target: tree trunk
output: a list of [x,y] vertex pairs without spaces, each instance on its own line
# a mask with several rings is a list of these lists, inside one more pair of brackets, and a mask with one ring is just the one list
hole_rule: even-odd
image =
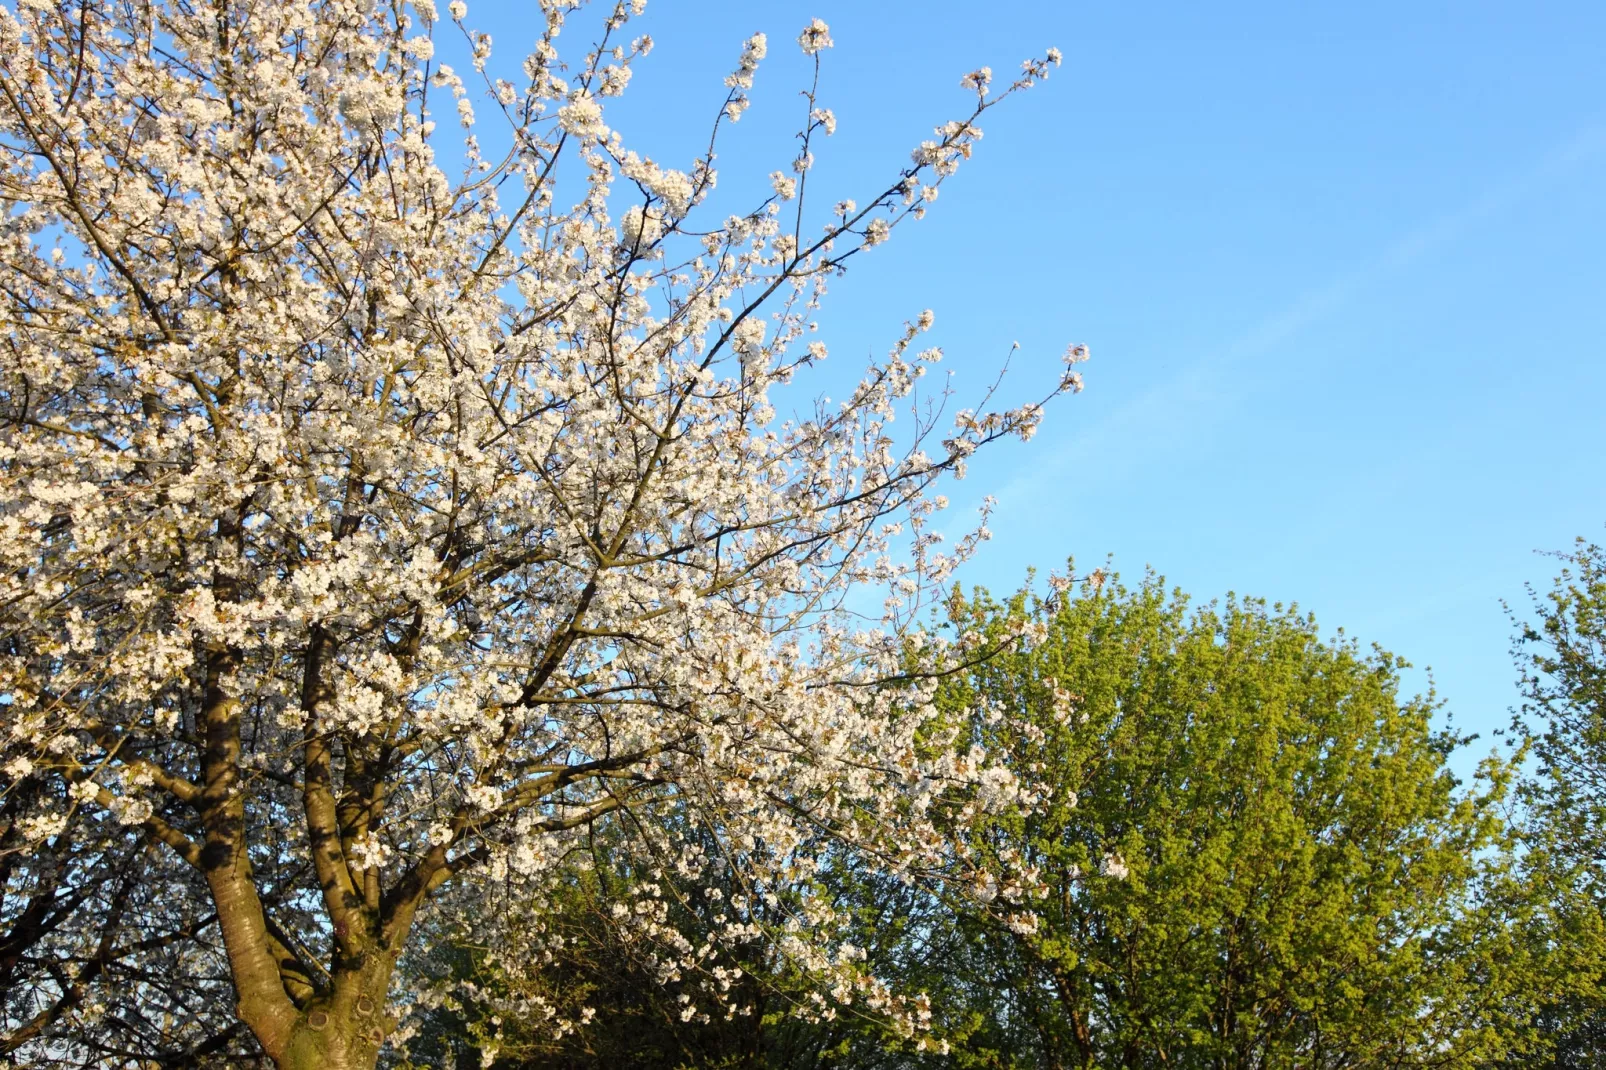
[[363,1025],[357,1021],[337,1022],[331,1015],[325,1019],[326,1023],[321,1029],[311,1024],[323,1012],[312,1011],[297,1026],[289,1047],[276,1064],[279,1070],[371,1070],[376,1064],[380,1043],[366,1033]]
[[376,1064],[379,1052],[393,1024],[386,1012],[385,996],[393,964],[389,957],[371,953],[369,962],[337,979],[330,994],[305,1008],[295,1022],[289,1044],[276,1062],[278,1070],[371,1070]]

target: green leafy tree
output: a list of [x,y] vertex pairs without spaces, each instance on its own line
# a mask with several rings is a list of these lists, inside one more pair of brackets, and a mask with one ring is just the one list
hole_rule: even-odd
[[1476,790],[1462,790],[1445,760],[1470,738],[1433,727],[1434,697],[1400,698],[1401,659],[1342,637],[1324,642],[1311,618],[1290,607],[1237,598],[1196,607],[1151,574],[1134,590],[1098,572],[1073,596],[1058,577],[1051,596],[953,598],[952,619],[964,642],[980,645],[1011,629],[1027,642],[953,680],[942,699],[987,753],[1007,756],[1013,771],[1041,797],[1033,806],[1003,810],[977,826],[963,849],[1036,866],[1039,884],[979,890],[993,904],[965,920],[967,989],[988,1025],[955,1045],[955,1061],[972,1066],[1288,1067],[1475,1066],[1527,1049],[1533,1001],[1548,982],[1532,931],[1543,929],[1543,908],[1515,868],[1510,831],[1502,817],[1511,769],[1493,757],[1483,764]]
[[1527,742],[1535,761],[1521,788],[1527,818],[1525,836],[1529,850],[1528,863],[1536,879],[1548,881],[1560,908],[1551,945],[1570,965],[1568,992],[1544,1010],[1539,1023],[1557,1039],[1555,1066],[1560,1070],[1606,1068],[1606,997],[1599,963],[1606,960],[1602,918],[1606,910],[1606,549],[1579,539],[1571,553],[1559,554],[1565,565],[1546,592],[1531,590],[1532,618],[1518,622],[1515,648],[1525,702],[1514,726]]

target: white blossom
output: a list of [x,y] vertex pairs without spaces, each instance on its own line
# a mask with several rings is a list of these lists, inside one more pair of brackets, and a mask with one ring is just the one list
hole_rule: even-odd
[[646,255],[650,246],[663,235],[663,214],[656,208],[644,208],[639,205],[633,205],[626,212],[621,221],[620,230],[621,242],[624,248],[637,255]]
[[608,129],[603,122],[603,110],[596,100],[583,90],[576,90],[558,113],[559,123],[565,131],[578,137],[587,138],[599,138],[606,135]]
[[829,34],[829,29],[826,23],[818,18],[814,18],[799,35],[798,42],[803,52],[812,55],[826,48],[832,47],[834,43]]
[[352,842],[349,848],[349,864],[351,868],[358,871],[379,869],[388,863],[394,854],[394,850],[374,833],[370,832]]

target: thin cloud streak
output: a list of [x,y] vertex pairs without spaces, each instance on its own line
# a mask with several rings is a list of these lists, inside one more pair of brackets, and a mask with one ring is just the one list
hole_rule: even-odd
[[1006,512],[1009,502],[1040,491],[1047,481],[1057,483],[1074,457],[1092,454],[1098,445],[1118,440],[1126,446],[1100,456],[1100,475],[1110,476],[1115,458],[1137,456],[1132,444],[1156,439],[1158,430],[1167,442],[1180,436],[1191,418],[1228,399],[1229,371],[1274,350],[1352,302],[1360,293],[1390,279],[1435,250],[1463,236],[1481,222],[1522,201],[1606,149],[1606,126],[1591,125],[1555,147],[1528,170],[1497,184],[1456,211],[1407,233],[1360,267],[1298,296],[1286,308],[1260,321],[1234,339],[1120,407],[1030,466],[998,491],[996,516]]

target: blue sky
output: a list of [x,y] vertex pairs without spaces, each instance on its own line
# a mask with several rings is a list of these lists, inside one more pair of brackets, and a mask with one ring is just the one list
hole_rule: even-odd
[[[862,260],[833,290],[821,320],[835,362],[886,349],[903,320],[930,306],[960,392],[977,387],[1018,339],[1012,379],[1022,394],[1054,377],[1066,342],[1090,344],[1086,393],[1057,405],[1037,439],[979,462],[951,494],[960,509],[996,493],[995,539],[965,577],[1002,590],[1072,554],[1087,568],[1110,552],[1128,575],[1150,565],[1199,598],[1232,591],[1299,603],[1323,622],[1428,666],[1461,727],[1486,733],[1504,724],[1515,696],[1502,598],[1521,602],[1523,581],[1545,582],[1555,564],[1533,553],[1606,533],[1601,401],[1606,389],[1606,6],[1597,3],[1067,4],[998,0],[988,4],[654,2],[640,24],[658,43],[609,119],[635,148],[682,167],[698,149],[744,35],[763,29],[772,41],[749,111],[720,150],[721,195],[761,191],[763,175],[787,162],[806,68],[791,39],[816,14],[833,28],[820,95],[842,126],[818,154],[819,203],[872,193],[934,124],[964,109],[961,73],[987,63],[1001,76],[1050,44],[1065,50],[1066,63],[1049,82],[994,113],[976,159],[946,186],[932,214]],[[492,30],[504,61],[534,39],[513,3],[471,5],[470,23]],[[561,41],[571,53],[586,40],[578,22]]]

